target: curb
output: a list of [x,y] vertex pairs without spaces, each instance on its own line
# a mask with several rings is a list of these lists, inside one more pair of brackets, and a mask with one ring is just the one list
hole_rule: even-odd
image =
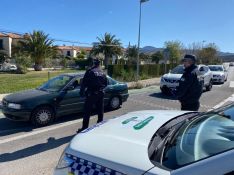
[[143,88],[154,85],[160,85],[160,78],[153,78],[151,79],[141,80],[137,82],[128,82],[127,84],[129,89],[134,89],[134,88],[138,89]]

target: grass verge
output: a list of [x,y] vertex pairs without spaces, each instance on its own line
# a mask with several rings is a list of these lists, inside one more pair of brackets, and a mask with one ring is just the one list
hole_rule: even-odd
[[[48,71],[41,71],[35,72],[37,71],[32,71],[25,74],[0,74],[0,94],[10,93],[23,90],[31,89],[35,88],[48,81]],[[51,78],[60,74],[65,73],[77,72],[77,70],[59,70],[55,71],[50,71],[50,78]]]

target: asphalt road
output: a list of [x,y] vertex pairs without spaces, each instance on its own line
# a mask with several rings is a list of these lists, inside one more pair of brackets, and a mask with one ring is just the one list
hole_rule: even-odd
[[[63,150],[73,137],[76,131],[81,125],[81,115],[79,114],[72,116],[67,116],[60,119],[53,125],[41,128],[34,128],[29,123],[13,122],[5,119],[0,112],[0,175],[27,175],[31,174],[38,175],[48,175],[53,174],[53,169],[56,165],[59,158]],[[162,109],[169,110],[180,109],[180,105],[177,100],[173,99],[172,97],[168,97],[161,94],[158,86],[154,86],[138,90],[131,90],[129,99],[119,110],[106,112],[105,117],[106,119],[118,116],[128,112],[149,109]],[[203,93],[201,100],[201,106],[200,111],[206,111],[218,105],[219,106],[223,104],[230,103],[226,99],[234,94],[234,68],[230,67],[228,81],[222,85],[215,85],[211,91]],[[91,120],[91,124],[96,123],[96,116],[94,115]]]

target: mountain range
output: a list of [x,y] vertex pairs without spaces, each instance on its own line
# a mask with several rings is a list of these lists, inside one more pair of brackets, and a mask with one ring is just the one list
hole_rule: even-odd
[[[142,48],[140,48],[140,51],[141,53],[150,54],[154,53],[158,51],[162,51],[165,49],[163,48],[158,48],[151,46],[146,46]],[[223,61],[234,61],[234,53],[224,52],[219,51],[218,54],[219,57],[223,59]]]

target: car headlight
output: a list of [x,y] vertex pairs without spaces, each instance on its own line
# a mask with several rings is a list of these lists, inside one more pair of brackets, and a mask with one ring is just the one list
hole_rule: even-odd
[[69,157],[66,153],[66,149],[67,149],[66,147],[62,154],[56,167],[57,169],[61,169],[69,167],[74,161],[73,159]]
[[161,78],[161,82],[165,82],[165,80],[162,76]]
[[12,103],[8,103],[8,108],[17,109],[21,109],[21,105],[19,104]]

